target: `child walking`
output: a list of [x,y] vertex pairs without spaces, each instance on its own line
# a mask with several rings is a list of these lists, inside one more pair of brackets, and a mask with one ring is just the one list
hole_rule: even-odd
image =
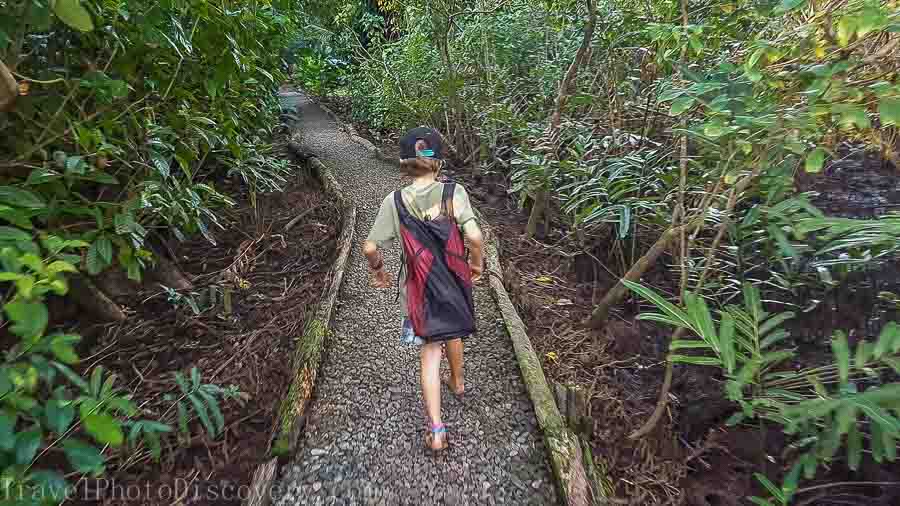
[[[473,284],[481,278],[483,261],[483,239],[465,189],[458,184],[437,182],[437,177],[443,165],[440,136],[434,130],[422,127],[411,130],[401,140],[401,170],[413,179],[412,184],[387,196],[384,200],[364,246],[364,252],[373,275],[372,285],[377,288],[391,287],[391,277],[385,270],[380,248],[386,247],[395,239],[399,239],[402,247],[402,265],[399,277],[399,300],[403,319],[400,330],[402,342],[420,346],[421,385],[429,423],[429,430],[426,435],[426,446],[436,453],[448,448],[447,432],[441,418],[440,381],[440,364],[444,345],[450,368],[449,388],[459,398],[464,394],[463,364],[463,340],[475,332],[474,307],[472,294]],[[470,248],[467,259],[463,236],[468,239]]]

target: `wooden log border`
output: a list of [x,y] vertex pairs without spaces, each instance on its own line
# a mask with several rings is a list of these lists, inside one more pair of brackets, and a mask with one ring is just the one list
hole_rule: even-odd
[[[271,448],[271,458],[258,467],[251,480],[251,495],[242,503],[246,506],[268,506],[272,499],[272,486],[278,474],[279,459],[284,459],[294,454],[306,420],[320,365],[323,348],[330,329],[333,309],[340,290],[354,237],[357,212],[356,207],[344,195],[330,168],[317,159],[305,154],[295,132],[287,148],[299,158],[304,159],[322,183],[327,193],[336,200],[343,211],[343,226],[337,247],[338,254],[329,273],[323,293],[314,313],[308,320],[301,335],[295,339],[296,346],[292,359],[293,378],[287,394],[282,401],[273,431],[273,442]],[[296,131],[295,124],[290,127],[292,132]]]
[[497,303],[509,334],[527,391],[533,404],[538,423],[542,430],[562,503],[568,506],[583,506],[607,504],[611,498],[612,488],[603,466],[594,462],[588,442],[579,437],[560,413],[553,390],[548,383],[540,361],[527,334],[525,325],[516,310],[503,284],[503,275],[496,238],[488,223],[483,219],[479,219],[485,238],[485,253],[492,295]]

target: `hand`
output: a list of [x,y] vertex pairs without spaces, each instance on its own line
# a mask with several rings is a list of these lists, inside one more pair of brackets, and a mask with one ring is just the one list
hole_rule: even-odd
[[471,275],[471,279],[473,283],[477,283],[481,280],[483,272],[483,267],[481,263],[475,263],[470,261],[469,266]]
[[383,268],[374,272],[374,277],[371,283],[371,287],[382,289],[389,288],[391,285],[391,276]]

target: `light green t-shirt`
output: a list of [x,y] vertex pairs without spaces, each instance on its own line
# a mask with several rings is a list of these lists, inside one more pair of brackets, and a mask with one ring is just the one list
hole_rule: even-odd
[[[402,199],[408,211],[416,217],[423,220],[433,219],[439,214],[443,192],[444,184],[436,181],[423,185],[412,184],[400,190]],[[391,246],[395,238],[399,237],[400,231],[399,217],[394,200],[394,192],[384,198],[371,230],[368,235],[367,240],[375,243],[381,248],[386,248]],[[468,194],[462,185],[457,184],[454,191],[453,206],[454,217],[458,225],[464,230],[469,230],[473,227],[478,227],[474,212],[471,206]],[[399,284],[399,301],[403,317],[407,316],[405,281],[406,275],[406,269],[401,269]]]

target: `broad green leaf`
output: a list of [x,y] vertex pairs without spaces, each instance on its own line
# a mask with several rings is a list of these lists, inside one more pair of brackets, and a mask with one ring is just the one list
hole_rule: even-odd
[[56,362],[52,362],[52,365],[65,376],[70,382],[79,387],[82,392],[87,393],[89,392],[89,385],[85,380],[66,365]]
[[888,412],[869,400],[858,397],[853,400],[863,411],[871,421],[873,427],[877,425],[884,431],[893,434],[900,434],[900,420],[892,416]]
[[144,439],[150,449],[151,454],[154,458],[154,460],[158,460],[160,458],[162,449],[159,436],[157,432],[148,432],[144,431]]
[[190,372],[191,377],[191,381],[193,389],[199,389],[201,385],[201,381],[199,369],[193,366]]
[[832,340],[831,347],[838,367],[840,380],[841,384],[846,384],[849,378],[850,366],[850,351],[846,335],[842,332],[836,332]]
[[93,397],[98,398],[101,396],[101,392],[104,369],[102,365],[94,368],[91,373],[90,382],[90,391]]
[[879,102],[879,112],[882,127],[891,126],[900,126],[900,98],[890,98],[884,97]]
[[11,451],[16,446],[16,436],[15,427],[17,419],[16,414],[0,411],[0,450],[7,451]]
[[692,97],[680,97],[673,101],[670,110],[670,115],[674,116],[678,116],[682,114],[694,106],[696,100]]
[[133,446],[137,443],[137,438],[143,430],[144,421],[137,421],[132,423],[131,424],[131,429],[128,431],[127,440],[129,446]]
[[900,330],[895,322],[889,322],[883,329],[875,345],[873,352],[873,358],[878,359],[882,357],[887,353],[892,350],[895,344],[896,337],[900,334]]
[[5,226],[0,226],[0,243],[7,243],[14,244],[20,242],[32,242],[32,235],[29,233],[17,228]]
[[786,338],[790,337],[790,333],[784,330],[777,330],[770,333],[760,342],[760,348],[764,350],[769,348]]
[[801,462],[797,462],[792,467],[784,479],[781,489],[784,495],[784,501],[790,501],[797,489],[803,465]]
[[101,246],[100,241],[96,241],[91,244],[85,257],[87,271],[91,276],[96,275],[103,271],[109,264],[105,259],[101,251],[102,246]]
[[816,173],[820,172],[824,164],[826,152],[823,148],[816,148],[806,157],[805,168],[806,172],[812,173]]
[[112,245],[111,241],[105,236],[100,236],[96,241],[98,253],[107,265],[111,263],[113,258]]
[[759,473],[754,473],[754,477],[756,478],[758,482],[764,486],[768,492],[780,502],[784,503],[785,499],[784,495],[779,487],[778,487],[773,483],[765,476]]
[[719,350],[719,345],[711,314],[704,298],[692,293],[687,293],[685,297],[686,308],[693,322],[696,322],[696,328],[702,339],[709,343],[718,354]]
[[70,263],[61,260],[57,260],[48,265],[46,270],[48,274],[52,275],[66,272],[69,273],[77,273],[78,271],[76,267]]
[[721,367],[722,363],[718,358],[710,357],[675,355],[669,355],[668,360],[676,363],[680,363],[705,366],[716,366]]
[[870,442],[870,448],[873,460],[878,463],[883,462],[885,456],[883,428],[881,424],[873,423],[870,426],[871,437]]
[[29,230],[33,229],[33,225],[31,221],[31,217],[28,211],[19,208],[15,208],[5,205],[0,205],[0,219],[18,227]]
[[776,13],[785,13],[803,6],[807,3],[807,0],[782,0],[776,9]]
[[855,126],[860,129],[870,128],[871,124],[865,109],[859,105],[853,104],[838,104],[840,105],[833,108],[834,112],[839,113],[839,122],[842,126],[849,127]]
[[79,178],[83,180],[92,181],[103,184],[114,185],[118,184],[118,179],[115,177],[103,171],[99,170],[94,170]]
[[735,413],[728,418],[725,423],[729,427],[738,425],[746,419],[744,413],[739,411]]
[[680,322],[679,326],[688,328],[694,330],[691,320],[686,313],[679,308],[664,299],[654,291],[642,285],[625,280],[621,280],[622,283],[631,290],[637,293],[655,305],[666,313],[666,315],[676,321]]
[[63,449],[68,461],[77,472],[90,474],[96,476],[100,474],[104,471],[104,458],[97,448],[92,445],[80,440],[71,438],[67,438],[62,443]]
[[873,343],[862,341],[857,344],[855,352],[854,367],[857,369],[863,369],[871,358],[871,353],[873,349]]
[[68,364],[74,364],[78,362],[79,358],[72,344],[80,341],[80,336],[74,335],[58,335],[51,338],[50,348],[55,357],[62,362]]
[[42,432],[38,426],[27,431],[20,432],[16,435],[15,452],[15,462],[20,465],[26,465],[31,464],[40,446],[42,438]]
[[216,430],[213,434],[216,435],[222,432],[225,426],[225,420],[215,396],[207,392],[202,389],[198,389],[197,394],[205,401],[210,413],[212,421]]
[[815,477],[818,466],[818,460],[813,452],[808,452],[801,458],[804,470],[803,474],[805,479],[810,480]]
[[79,31],[86,32],[93,30],[94,24],[88,11],[81,5],[80,0],[56,0],[53,6],[53,10],[60,20],[69,26]]
[[54,399],[48,401],[46,405],[44,414],[48,429],[60,435],[66,432],[74,419],[75,411],[70,401],[58,400]]
[[217,427],[214,425],[209,417],[207,407],[199,397],[195,394],[189,394],[188,398],[193,406],[194,411],[209,434],[210,436],[215,437],[218,435]]
[[31,302],[20,299],[16,299],[11,302],[5,304],[3,308],[10,320],[14,322],[10,329],[15,335],[27,339],[34,338],[43,334],[48,322],[48,312],[44,303],[40,302]]
[[143,423],[145,431],[149,431],[163,433],[169,433],[173,431],[172,427],[168,425],[150,420],[144,420]]
[[893,462],[897,459],[897,435],[888,431],[883,431],[882,436],[884,440],[885,456],[888,461]]
[[24,185],[31,186],[38,185],[61,179],[62,175],[51,169],[43,167],[40,167],[33,170],[29,175]]
[[719,339],[720,351],[726,371],[729,375],[733,374],[736,367],[737,350],[735,348],[734,334],[735,324],[734,319],[730,313],[726,312],[722,314],[721,323],[719,331]]
[[673,351],[681,349],[712,349],[712,347],[707,343],[701,340],[675,340],[670,343],[669,351]]
[[20,188],[9,186],[0,186],[0,203],[16,207],[28,209],[44,209],[47,205],[41,197],[34,193]]
[[82,413],[82,422],[85,429],[97,442],[107,444],[116,447],[120,446],[124,440],[124,435],[119,421],[107,414],[94,412],[85,416]]
[[47,470],[39,470],[34,472],[29,476],[36,489],[40,491],[40,497],[53,500],[55,504],[63,504],[69,497],[70,486],[63,475],[59,472]]
[[760,325],[759,330],[759,335],[763,337],[767,336],[772,330],[778,327],[787,320],[794,318],[795,314],[794,312],[784,312],[770,318]]
[[856,424],[858,407],[854,403],[846,402],[839,407],[835,413],[835,420],[839,434],[842,435],[848,433],[855,424]]

